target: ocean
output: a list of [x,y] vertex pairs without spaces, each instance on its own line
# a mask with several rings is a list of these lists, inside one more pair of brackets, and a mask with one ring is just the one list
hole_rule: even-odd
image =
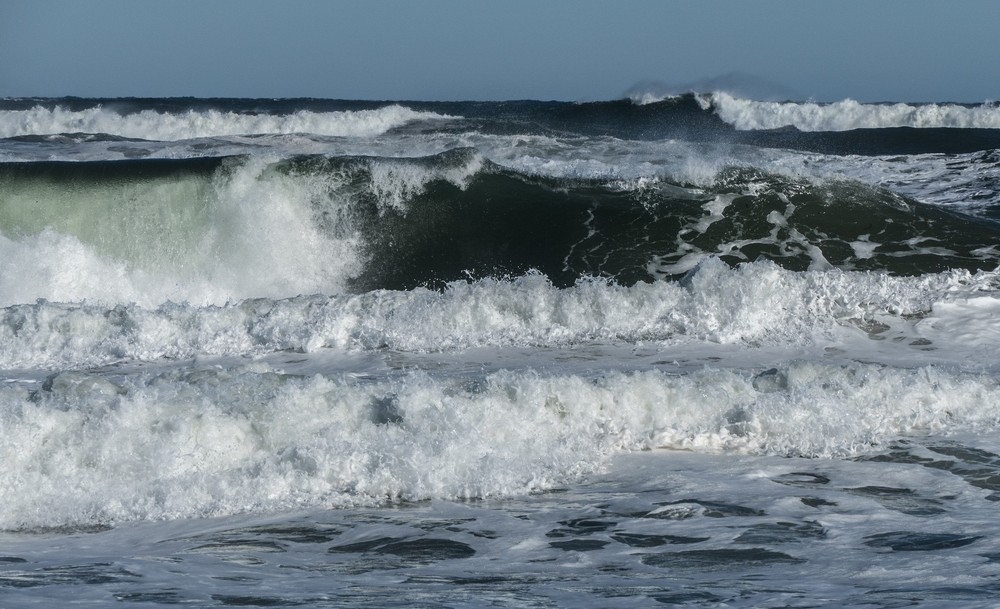
[[144,99],[8,98],[0,100],[0,607],[657,607],[1000,607],[1000,105],[984,104],[760,102],[718,92],[583,103],[350,101],[315,99]]

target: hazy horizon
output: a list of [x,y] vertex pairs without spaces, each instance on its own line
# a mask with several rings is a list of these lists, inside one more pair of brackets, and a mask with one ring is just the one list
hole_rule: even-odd
[[308,0],[280,4],[237,0],[154,2],[142,0],[10,0],[0,5],[0,88],[3,97],[189,97],[386,99],[424,101],[495,100],[521,99],[587,101],[623,98],[643,85],[658,93],[723,80],[733,75],[766,85],[761,98],[833,101],[981,102],[999,98],[1000,54],[992,40],[996,23],[1000,23],[1000,3],[978,0],[949,5],[923,0],[818,4],[776,0],[747,3],[724,0],[693,3],[628,0],[613,5],[592,1],[556,0],[539,4],[518,0],[498,5],[439,0],[416,4],[395,0],[355,3]]

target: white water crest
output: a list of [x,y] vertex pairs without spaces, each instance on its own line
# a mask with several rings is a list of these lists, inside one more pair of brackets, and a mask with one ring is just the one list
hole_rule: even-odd
[[399,105],[390,105],[381,108],[369,110],[318,112],[303,110],[286,115],[264,114],[249,114],[212,110],[171,113],[148,110],[127,114],[122,114],[99,106],[82,110],[70,110],[59,107],[50,109],[38,106],[28,110],[0,110],[0,137],[73,133],[99,133],[146,140],[170,141],[219,136],[254,134],[286,134],[305,133],[326,136],[361,137],[378,135],[412,121],[446,119],[452,117],[430,112],[421,112]]
[[572,288],[557,289],[542,275],[528,275],[508,282],[493,279],[452,283],[446,290],[376,291],[363,294],[317,295],[278,300],[260,298],[208,307],[168,303],[151,309],[133,304],[79,306],[42,302],[0,308],[0,368],[99,366],[121,360],[151,360],[212,356],[262,355],[284,351],[314,353],[329,349],[364,351],[395,350],[421,354],[487,347],[532,347],[569,348],[595,341],[664,347],[683,345],[730,345],[738,349],[772,346],[789,349],[830,346],[841,351],[848,344],[856,356],[911,365],[938,362],[974,369],[996,365],[982,354],[996,349],[999,338],[991,325],[1000,301],[998,274],[955,271],[920,277],[901,277],[855,272],[791,272],[765,261],[732,268],[710,258],[683,282],[660,281],[625,287],[598,280],[582,281]]

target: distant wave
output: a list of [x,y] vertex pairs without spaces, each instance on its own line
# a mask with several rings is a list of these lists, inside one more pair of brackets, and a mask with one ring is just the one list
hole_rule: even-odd
[[168,141],[232,135],[309,133],[314,135],[355,137],[374,136],[413,121],[451,118],[439,113],[418,111],[395,104],[375,109],[318,112],[302,110],[287,114],[245,113],[212,109],[177,112],[161,112],[150,109],[124,114],[99,106],[82,109],[69,109],[59,106],[49,108],[39,105],[29,109],[0,111],[0,137],[6,138],[36,135],[79,133],[96,134],[101,133],[136,139]]
[[760,102],[741,99],[722,92],[711,95],[711,106],[720,118],[740,130],[756,130],[777,129],[791,126],[803,131],[844,131],[856,129],[873,129],[899,127],[924,128],[1000,129],[1000,107],[992,104],[969,106],[954,104],[924,104],[916,105],[903,103],[881,104],[865,104],[849,99],[829,104],[785,102]]
[[632,102],[640,106],[691,98],[704,110],[713,112],[726,123],[741,131],[770,130],[793,127],[801,131],[814,132],[846,131],[858,129],[878,129],[904,127],[921,128],[1000,129],[1000,106],[989,102],[975,105],[952,104],[864,103],[849,99],[832,103],[755,101],[724,92],[704,93],[689,93],[681,95],[661,95],[649,92],[637,92],[629,97]]

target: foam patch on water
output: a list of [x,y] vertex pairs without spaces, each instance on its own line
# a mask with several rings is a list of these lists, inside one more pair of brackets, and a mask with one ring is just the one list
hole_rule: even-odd
[[871,185],[888,189],[924,202],[973,212],[1000,204],[1000,191],[997,186],[1000,176],[1000,165],[996,151],[988,151],[965,154],[952,154],[896,155],[876,157],[843,156],[788,152],[772,153],[769,159],[763,150],[757,165],[785,174],[836,180],[846,177]]

